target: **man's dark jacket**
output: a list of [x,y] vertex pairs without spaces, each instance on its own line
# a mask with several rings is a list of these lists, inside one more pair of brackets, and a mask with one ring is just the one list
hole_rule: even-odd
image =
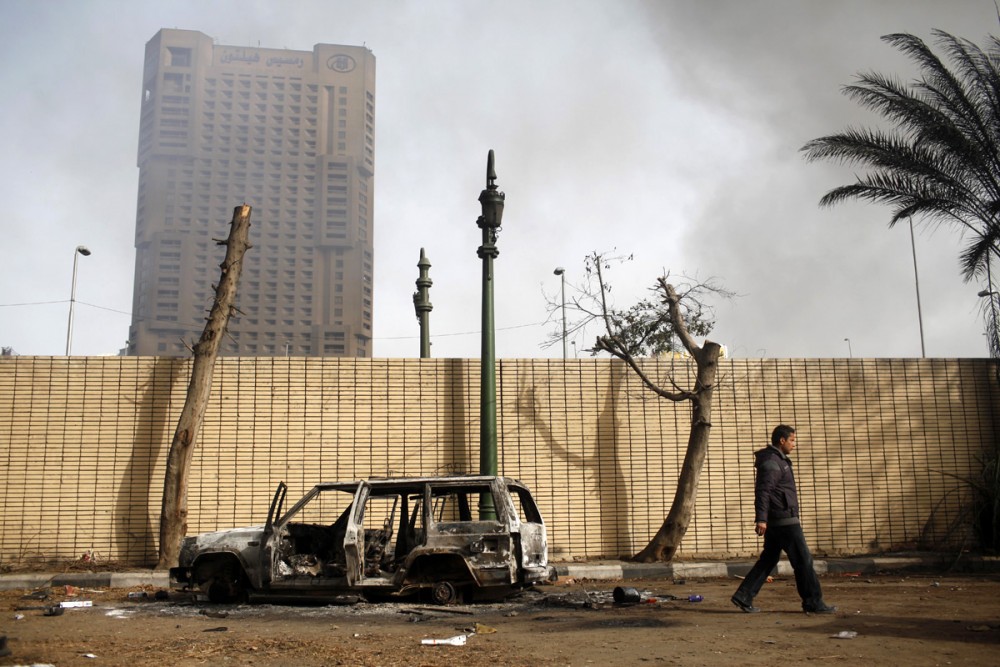
[[755,522],[765,522],[770,526],[799,524],[799,506],[791,462],[788,456],[775,447],[769,446],[755,453],[756,480],[755,485]]

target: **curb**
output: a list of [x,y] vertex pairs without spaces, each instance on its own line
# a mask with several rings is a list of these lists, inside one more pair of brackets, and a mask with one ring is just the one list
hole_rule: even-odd
[[68,585],[92,588],[128,588],[140,586],[149,586],[166,589],[169,585],[169,577],[167,572],[151,571],[134,571],[132,572],[77,572],[53,574],[49,573],[32,573],[0,575],[0,590],[31,589]]

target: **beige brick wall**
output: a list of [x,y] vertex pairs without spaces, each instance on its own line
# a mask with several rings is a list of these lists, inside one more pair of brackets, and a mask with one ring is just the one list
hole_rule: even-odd
[[[955,478],[978,474],[977,456],[996,445],[999,389],[989,360],[723,360],[710,447],[697,500],[697,514],[682,547],[681,557],[753,556],[761,545],[752,533],[753,451],[766,443],[772,426],[783,421],[799,428],[796,468],[806,534],[817,554],[855,554],[887,549],[954,547],[969,535],[961,515],[970,498],[967,487]],[[316,482],[381,475],[478,470],[479,360],[299,358],[220,358],[204,427],[199,436],[190,491],[191,533],[263,522],[274,486],[284,480],[295,497]],[[0,564],[26,559],[75,558],[86,551],[123,562],[144,563],[154,559],[165,458],[187,386],[191,361],[168,358],[116,358],[11,357],[0,359],[0,485],[4,510],[0,533]],[[601,360],[499,360],[498,365],[498,423],[501,473],[522,479],[533,489],[548,525],[553,558],[616,556],[637,552],[656,531],[667,512],[686,445],[689,409],[652,397],[620,363]],[[686,362],[649,361],[648,372],[690,377],[693,370]]]

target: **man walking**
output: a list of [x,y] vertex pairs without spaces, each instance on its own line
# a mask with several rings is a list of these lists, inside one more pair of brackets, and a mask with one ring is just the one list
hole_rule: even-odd
[[814,569],[812,556],[806,543],[800,522],[797,493],[789,455],[796,448],[796,433],[793,427],[782,424],[774,428],[771,437],[771,445],[755,453],[756,480],[755,485],[755,533],[764,537],[763,552],[730,601],[745,612],[752,613],[760,610],[752,604],[768,576],[777,564],[782,550],[786,553],[793,568],[798,593],[801,598],[803,611],[815,613],[833,613],[837,607],[829,606],[823,601],[820,583]]

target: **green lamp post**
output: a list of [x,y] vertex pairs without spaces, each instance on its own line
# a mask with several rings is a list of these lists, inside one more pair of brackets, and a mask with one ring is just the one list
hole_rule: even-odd
[[[482,244],[476,253],[483,260],[482,321],[480,440],[480,475],[497,475],[497,443],[496,400],[493,261],[499,253],[495,243],[501,226],[505,195],[497,189],[494,163],[494,152],[491,148],[488,154],[486,178],[486,187],[479,196],[483,214],[477,219],[477,225],[482,231]],[[479,510],[481,520],[491,520],[497,517],[492,497],[487,494],[480,498]]]
[[418,289],[413,295],[413,299],[416,315],[419,321],[420,333],[420,358],[430,358],[429,317],[430,313],[433,308],[429,296],[429,289],[432,285],[432,281],[429,277],[430,262],[425,255],[425,251],[421,247],[420,258],[418,262],[419,276],[416,283]]

